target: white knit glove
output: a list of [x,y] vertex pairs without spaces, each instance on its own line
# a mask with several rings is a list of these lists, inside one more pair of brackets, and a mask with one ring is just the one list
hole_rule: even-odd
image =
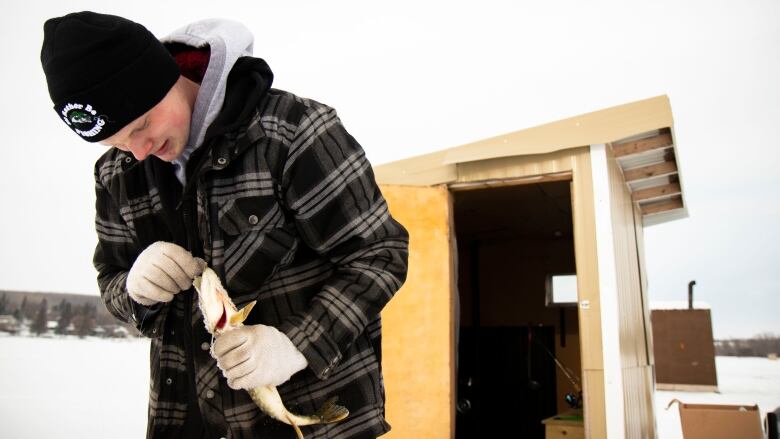
[[138,257],[129,271],[126,282],[126,289],[133,300],[142,305],[149,306],[159,302],[170,302],[175,294],[190,287],[194,278],[201,274],[206,265],[202,259],[193,257],[187,250],[173,243],[158,241],[147,247]]
[[226,332],[217,337],[213,345],[212,354],[227,380],[229,387],[236,389],[250,389],[266,386],[277,386],[289,380],[292,375],[307,367],[308,363],[304,356],[293,344],[287,336],[273,327],[258,324],[240,327]]

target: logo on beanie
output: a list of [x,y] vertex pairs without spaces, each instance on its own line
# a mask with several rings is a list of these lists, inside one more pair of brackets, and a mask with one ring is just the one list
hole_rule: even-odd
[[83,137],[93,137],[99,133],[105,124],[105,120],[103,116],[98,116],[96,110],[90,105],[84,105],[76,103],[68,103],[61,112],[63,119],[75,132]]

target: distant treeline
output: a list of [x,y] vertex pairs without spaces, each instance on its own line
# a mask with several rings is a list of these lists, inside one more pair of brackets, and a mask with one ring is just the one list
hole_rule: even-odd
[[[25,322],[29,323],[30,333],[39,335],[49,332],[57,334],[71,334],[81,336],[91,335],[95,332],[96,328],[116,325],[125,326],[131,334],[136,332],[132,325],[122,324],[108,312],[98,296],[90,295],[30,292],[8,291],[0,291],[0,316],[13,316],[20,325]],[[55,327],[52,322],[57,322]],[[12,329],[6,332],[14,332]]]
[[780,356],[780,335],[776,334],[761,334],[752,338],[746,339],[715,340],[715,353],[719,356],[752,356],[765,357],[772,354]]

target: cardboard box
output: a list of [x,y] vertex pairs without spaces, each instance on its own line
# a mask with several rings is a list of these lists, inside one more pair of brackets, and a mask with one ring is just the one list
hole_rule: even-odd
[[684,439],[764,439],[764,435],[758,406],[738,405],[703,404],[688,404],[675,399],[669,403],[668,409],[674,402],[678,403],[683,435]]

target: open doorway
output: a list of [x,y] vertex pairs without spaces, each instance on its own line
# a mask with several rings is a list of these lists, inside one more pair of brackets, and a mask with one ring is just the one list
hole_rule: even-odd
[[[453,190],[454,216],[458,256],[459,320],[457,324],[457,392],[456,439],[521,435],[525,438],[545,438],[542,420],[570,410],[566,395],[577,388],[563,368],[568,368],[576,383],[581,376],[579,330],[575,291],[571,293],[572,275],[576,276],[570,180]],[[561,365],[556,367],[555,357]]]

